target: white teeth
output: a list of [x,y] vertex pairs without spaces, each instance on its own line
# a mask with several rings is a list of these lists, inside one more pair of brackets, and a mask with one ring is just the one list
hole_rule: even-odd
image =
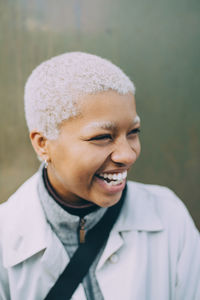
[[122,177],[124,180],[127,176],[127,171],[126,171],[122,173]]
[[[108,178],[110,180],[115,180],[115,184],[119,184],[119,182],[123,181],[127,176],[127,171],[123,171],[125,172],[112,174],[110,173],[100,173],[99,175],[105,179]],[[112,183],[114,182],[109,182]]]
[[118,180],[121,180],[122,178],[122,174],[120,172],[117,177]]

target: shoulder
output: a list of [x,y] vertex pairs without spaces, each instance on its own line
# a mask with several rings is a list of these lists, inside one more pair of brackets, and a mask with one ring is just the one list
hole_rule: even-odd
[[13,220],[18,212],[24,208],[28,204],[30,204],[29,199],[29,198],[33,197],[36,193],[37,182],[39,174],[38,175],[38,172],[31,177],[23,183],[11,197],[5,202],[1,204],[0,205],[0,231],[3,226],[3,224],[8,223],[10,223],[10,220]]
[[148,184],[145,184],[137,182],[132,181],[128,181],[129,197],[135,197],[140,198],[141,196],[145,198],[146,201],[153,201],[157,208],[164,209],[164,210],[177,209],[185,210],[186,209],[184,204],[172,190],[164,186]]
[[[183,251],[184,248],[191,249],[192,246],[200,251],[200,235],[184,203],[178,198],[174,192],[167,188],[162,186],[145,184],[134,182],[128,182],[127,201],[127,210],[131,220],[136,223],[134,219],[136,216],[137,223],[135,227],[137,229],[144,229],[147,231],[160,231],[168,243],[169,247],[171,247],[171,251],[176,248],[179,254]],[[189,249],[187,253],[191,253]]]
[[131,201],[134,207],[134,201],[136,204],[141,202],[143,208],[144,214],[149,212],[147,210],[150,203],[154,208],[154,210],[157,214],[163,224],[164,228],[169,227],[179,227],[180,231],[182,226],[188,222],[192,224],[193,222],[191,217],[185,205],[178,197],[173,191],[166,187],[157,185],[138,183],[139,182],[128,181],[128,201]]
[[[170,199],[170,201],[175,202],[178,198],[172,190],[167,187],[158,185],[148,184],[141,183],[133,181],[128,181],[128,189],[132,190],[131,191],[131,192],[139,194],[142,193],[146,193],[147,196],[150,196],[154,198],[155,199]],[[180,201],[179,199],[178,202]]]

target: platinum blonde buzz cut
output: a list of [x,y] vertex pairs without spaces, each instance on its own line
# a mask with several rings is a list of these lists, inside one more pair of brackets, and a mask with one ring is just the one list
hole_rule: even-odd
[[59,129],[62,122],[70,118],[78,116],[79,111],[78,106],[78,102],[81,97],[88,94],[94,94],[105,91],[113,90],[121,94],[126,94],[130,92],[135,94],[135,87],[133,83],[125,73],[118,67],[109,61],[98,56],[81,52],[70,52],[52,58],[42,63],[37,67],[33,71],[29,77],[25,85],[25,94],[24,98],[25,106],[25,115],[29,131],[37,130],[45,135],[49,139],[56,139],[59,134]]

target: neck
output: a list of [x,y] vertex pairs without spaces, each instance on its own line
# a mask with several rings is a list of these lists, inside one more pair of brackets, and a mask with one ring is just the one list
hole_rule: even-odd
[[53,187],[50,182],[48,177],[47,170],[46,168],[43,168],[43,180],[46,188],[51,197],[64,209],[68,211],[69,213],[77,215],[85,215],[99,208],[98,206],[85,200],[85,203],[83,204],[76,204],[68,203],[67,201],[63,200]]

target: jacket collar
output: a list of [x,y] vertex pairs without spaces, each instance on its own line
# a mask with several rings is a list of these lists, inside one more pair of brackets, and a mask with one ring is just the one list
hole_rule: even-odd
[[[5,267],[16,265],[42,250],[48,247],[48,242],[47,238],[50,227],[46,220],[37,192],[37,185],[39,173],[36,173],[35,175],[22,185],[20,189],[6,202],[2,208],[3,224],[2,228],[3,252],[3,262]],[[134,230],[149,231],[159,231],[164,229],[156,210],[154,200],[144,189],[138,188],[138,184],[134,183],[128,183],[127,198],[122,209],[120,216],[113,229],[113,238],[118,240],[115,244],[115,247],[119,248],[123,243],[119,236],[119,232]],[[107,247],[110,248],[109,253],[104,253],[107,257],[113,250],[113,248]]]
[[164,228],[157,210],[155,198],[151,191],[147,190],[146,185],[134,182],[129,181],[128,186],[126,200],[122,209],[118,222],[116,223],[115,230],[120,231],[138,230],[139,231],[148,231],[152,232],[157,231],[162,231]]
[[156,205],[155,200],[152,194],[142,187],[144,185],[133,182],[128,182],[128,186],[126,198],[119,218],[115,224],[109,238],[109,240],[98,263],[97,267],[97,271],[101,269],[107,259],[112,256],[112,254],[118,251],[122,247],[124,243],[123,232],[130,231],[137,231],[158,232],[164,229],[163,225],[156,209]]

